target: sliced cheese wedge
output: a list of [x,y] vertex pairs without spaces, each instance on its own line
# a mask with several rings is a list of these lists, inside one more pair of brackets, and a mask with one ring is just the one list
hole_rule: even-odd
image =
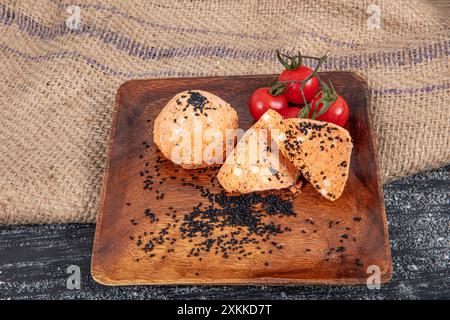
[[323,196],[332,201],[338,199],[341,195],[344,189],[349,173],[350,159],[353,146],[352,140],[347,130],[331,123],[299,118],[284,119],[278,127],[281,130],[282,140],[278,140],[280,150],[286,158],[288,158],[296,168],[300,169],[302,174]]
[[232,192],[247,193],[267,190],[288,188],[296,184],[299,174],[299,170],[278,151],[278,144],[273,140],[279,138],[279,128],[282,118],[276,111],[270,110],[263,115],[259,121],[246,131],[233,150],[227,157],[225,162],[219,171],[217,176],[220,183],[227,192]]

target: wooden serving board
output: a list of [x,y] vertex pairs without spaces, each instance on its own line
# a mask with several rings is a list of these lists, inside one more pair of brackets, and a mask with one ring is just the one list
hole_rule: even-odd
[[[351,112],[348,128],[354,142],[349,179],[342,197],[332,203],[324,198],[307,182],[291,202],[297,216],[269,215],[266,220],[280,226],[284,231],[271,237],[270,241],[244,244],[237,250],[228,250],[227,258],[213,246],[210,251],[201,250],[196,254],[199,243],[206,239],[200,236],[183,238],[180,230],[185,214],[189,214],[201,202],[207,202],[199,190],[206,188],[214,194],[223,190],[214,178],[217,169],[191,171],[183,169],[165,160],[152,142],[153,121],[162,108],[176,93],[189,89],[199,89],[212,92],[231,104],[238,111],[240,128],[247,129],[253,122],[247,108],[249,96],[255,89],[266,85],[274,76],[251,76],[142,80],[125,82],[118,90],[110,141],[109,155],[101,199],[92,258],[92,274],[95,280],[105,285],[173,284],[364,284],[369,276],[368,267],[380,268],[381,283],[390,280],[392,271],[388,233],[373,132],[368,115],[366,82],[352,72],[332,72],[320,75],[332,81],[336,89],[348,102]],[[236,227],[214,228],[211,238],[217,240],[217,234],[235,233]],[[238,241],[247,235],[244,226],[239,235],[234,236]],[[163,228],[163,242],[155,243]],[[286,196],[287,190],[272,194],[281,197]]]

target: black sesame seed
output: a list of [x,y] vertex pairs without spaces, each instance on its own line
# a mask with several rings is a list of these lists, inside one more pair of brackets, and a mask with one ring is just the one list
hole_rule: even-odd
[[[174,244],[177,239],[169,235],[170,230],[175,229],[180,239],[185,239],[194,248],[187,257],[196,257],[201,261],[201,253],[211,251],[221,255],[224,259],[228,259],[231,253],[235,253],[240,258],[251,256],[253,252],[248,250],[247,246],[269,241],[270,237],[290,230],[290,228],[266,221],[266,216],[295,216],[292,204],[292,199],[272,194],[265,195],[261,194],[252,194],[236,196],[227,195],[224,191],[217,193],[213,193],[203,185],[198,185],[181,178],[183,185],[194,186],[207,201],[206,205],[200,202],[189,211],[178,218],[174,213],[173,206],[167,209],[173,213],[166,213],[167,217],[171,217],[176,223],[165,223],[165,227],[155,232],[144,232],[144,236],[152,243],[143,245],[142,241],[137,245],[147,252],[153,250],[153,246],[159,246],[165,243]],[[144,189],[149,189],[151,185],[171,179],[177,178],[176,176],[164,177],[154,181],[154,177],[143,171],[145,175]],[[153,223],[160,221],[150,209],[145,209],[144,214]],[[199,174],[205,173],[207,169],[201,169],[189,175],[192,181],[199,180]],[[164,192],[155,190],[157,200],[163,200]],[[281,250],[284,246],[274,242],[274,248]],[[168,162],[164,158],[158,157],[157,163],[163,163]],[[215,174],[207,174],[211,179],[211,185],[215,180]],[[161,166],[154,166],[155,171],[159,171]],[[168,254],[174,252],[174,248],[167,250]],[[229,232],[225,231],[225,228],[234,228]],[[256,250],[260,251],[262,247],[256,246]],[[156,179],[161,175],[157,172]],[[275,175],[279,173],[272,170]],[[272,250],[267,251],[271,254]],[[219,229],[221,233],[217,234]]]
[[202,95],[201,93],[194,91],[189,91],[189,95],[190,95],[187,101],[186,101],[188,105],[192,106],[195,112],[198,112],[203,113],[205,107],[208,102],[207,98]]

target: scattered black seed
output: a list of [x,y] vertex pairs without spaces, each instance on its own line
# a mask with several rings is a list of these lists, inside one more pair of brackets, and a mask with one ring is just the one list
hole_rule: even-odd
[[359,267],[363,267],[363,265],[360,260],[361,259],[356,258],[355,261],[355,265]]
[[148,208],[144,210],[144,215],[150,219],[151,223],[157,222],[157,220],[156,215],[151,211],[152,210]]
[[[189,182],[183,182],[183,184],[192,186],[201,192],[202,196],[208,200],[206,204],[200,203],[192,208],[192,212],[185,214],[178,220],[180,224],[172,224],[152,239],[155,245],[160,245],[169,240],[168,237],[161,237],[168,232],[167,228],[177,228],[181,238],[193,243],[192,239],[197,250],[189,255],[198,257],[202,251],[210,251],[214,248],[217,255],[220,251],[224,259],[228,258],[230,252],[236,251],[240,247],[267,241],[272,236],[292,229],[264,221],[267,215],[288,216],[295,216],[291,200],[274,195],[264,195],[256,194],[236,196],[230,196],[223,192],[214,194],[206,187]],[[154,176],[146,176],[145,184],[150,185],[154,183]],[[155,190],[158,201],[164,197],[164,193],[159,190]],[[223,232],[225,227],[232,227],[237,230],[227,233]],[[191,174],[191,180],[199,180],[199,175]],[[240,252],[241,256],[250,256],[253,252]],[[153,213],[149,210],[147,214],[152,220]],[[275,247],[280,250],[284,247],[276,243]],[[211,175],[211,182],[215,179],[215,175]],[[242,237],[238,237],[244,229],[245,231]],[[222,231],[217,236],[215,230]],[[159,166],[154,168],[159,171]],[[171,215],[174,220],[176,215]],[[164,181],[165,177],[159,180]],[[174,209],[170,206],[169,210]]]
[[186,102],[187,102],[188,106],[192,106],[195,112],[198,112],[203,113],[205,106],[208,102],[207,98],[200,93],[195,91],[189,91],[189,97]]
[[353,216],[353,220],[357,222],[360,222],[362,218],[360,217],[355,216],[354,218]]
[[145,141],[142,143],[145,148],[150,148],[151,145],[147,142]]
[[[165,227],[155,232],[144,232],[144,238],[137,240],[136,245],[154,257],[153,248],[166,244],[175,245],[176,239],[171,235],[172,230],[181,238],[191,244],[193,250],[187,257],[195,257],[202,262],[202,254],[211,251],[227,260],[232,253],[237,255],[238,261],[255,253],[266,254],[272,254],[273,250],[262,251],[261,247],[253,245],[262,242],[272,243],[274,250],[280,250],[284,247],[271,239],[278,234],[292,230],[286,226],[282,226],[269,221],[267,217],[273,216],[280,217],[295,216],[292,206],[292,198],[274,195],[254,194],[234,196],[229,195],[224,192],[214,193],[210,191],[208,187],[196,183],[202,173],[211,172],[204,169],[199,169],[190,174],[185,178],[181,178],[182,184],[196,189],[208,201],[200,202],[188,212],[182,212],[177,216],[172,206],[167,209],[172,212],[166,214],[176,223],[167,223]],[[160,172],[161,166],[157,165],[153,167],[155,172],[152,176],[147,170],[143,170],[144,189],[154,190],[158,200],[164,199],[164,192],[156,186],[163,184],[167,180],[176,180],[177,176],[164,176],[165,169]],[[152,223],[159,221],[155,214],[149,209],[144,213]],[[215,180],[215,174],[207,173],[208,180],[212,187]],[[157,164],[167,162],[164,157],[158,157]],[[339,225],[340,221],[330,221],[328,226]],[[344,252],[346,248],[342,246],[337,248],[335,252]],[[304,220],[311,225],[315,224],[312,219]],[[275,176],[279,173],[272,168],[271,173]],[[326,255],[330,255],[335,249],[331,248]],[[175,249],[171,248],[166,251],[171,254]],[[345,234],[341,238],[348,239],[349,235]],[[322,179],[326,178],[322,173]],[[307,233],[304,229],[301,233]],[[306,249],[308,253],[312,249]],[[311,232],[316,233],[317,229]],[[166,255],[160,258],[165,259]],[[347,226],[346,230],[351,230]],[[131,236],[130,240],[135,240]]]

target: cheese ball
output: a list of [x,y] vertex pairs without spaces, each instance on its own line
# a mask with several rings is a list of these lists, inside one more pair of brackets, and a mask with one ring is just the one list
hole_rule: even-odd
[[229,140],[230,133],[238,128],[238,116],[236,110],[223,100],[212,93],[200,90],[189,90],[176,94],[160,112],[155,120],[153,135],[154,142],[166,158],[186,169],[195,169],[218,165],[224,163],[228,143],[234,144],[234,140]]

